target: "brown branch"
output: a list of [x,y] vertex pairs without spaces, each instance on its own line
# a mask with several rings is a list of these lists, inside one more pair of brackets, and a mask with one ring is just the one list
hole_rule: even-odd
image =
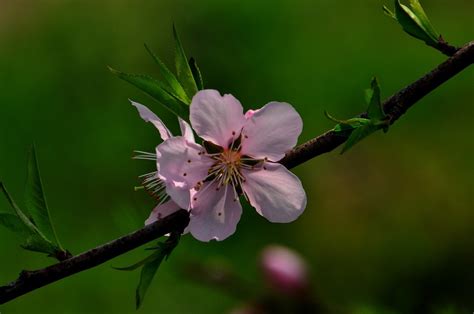
[[[27,293],[82,271],[92,268],[151,241],[170,232],[183,230],[189,222],[189,216],[187,211],[182,210],[130,234],[48,267],[34,271],[22,271],[18,279],[6,286],[0,287],[0,305]],[[432,71],[395,94],[383,103],[391,125],[399,118],[414,104],[443,83],[450,79],[474,62],[474,41],[460,49],[451,57]],[[348,138],[332,131],[327,132],[295,148],[286,155],[280,162],[288,168],[292,168],[326,152],[330,152],[343,143]],[[365,112],[361,116],[366,116]]]

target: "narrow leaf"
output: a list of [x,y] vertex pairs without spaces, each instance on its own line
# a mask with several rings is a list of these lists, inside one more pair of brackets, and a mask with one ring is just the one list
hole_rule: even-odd
[[175,59],[176,71],[178,79],[185,90],[190,99],[197,93],[198,89],[197,85],[194,78],[185,53],[181,43],[180,39],[176,30],[175,26],[173,24],[173,32],[175,43]]
[[42,233],[23,212],[17,205],[13,199],[8,192],[5,186],[0,181],[0,188],[7,199],[9,203],[14,210],[17,216],[24,226],[28,231],[26,242],[22,246],[23,248],[34,251],[50,254],[54,254],[55,251],[59,249],[45,237]]
[[324,113],[326,117],[330,120],[335,122],[338,123],[333,129],[333,131],[338,132],[344,132],[352,130],[368,124],[370,123],[370,119],[360,118],[354,118],[346,120],[341,120],[337,119],[332,116],[326,111]]
[[370,124],[369,125],[365,125],[355,129],[351,134],[346,142],[346,143],[341,153],[342,154],[349,150],[352,147],[366,137],[378,130],[381,127]]
[[183,102],[189,105],[190,100],[182,86],[176,77],[168,68],[150,48],[145,43],[145,48],[152,57],[158,66],[159,70],[163,77],[166,81],[171,89],[169,92],[173,94],[177,98]]
[[195,82],[199,91],[204,89],[204,85],[202,76],[198,66],[194,58],[191,57],[189,61],[189,63],[193,76]]
[[44,193],[43,186],[38,165],[36,153],[34,146],[31,149],[28,162],[28,171],[25,195],[25,202],[28,212],[32,219],[32,221],[35,225],[48,240],[60,247],[60,245],[52,223],[49,211]]
[[140,261],[129,266],[123,267],[113,267],[114,269],[122,271],[132,271],[137,269],[147,263],[152,261],[156,259],[157,255],[162,254],[161,252],[154,252],[154,253]]
[[413,12],[418,18],[423,28],[430,36],[433,41],[437,42],[440,36],[435,30],[428,18],[423,8],[418,0],[410,0],[410,6]]
[[27,238],[24,243],[20,245],[22,248],[27,250],[36,252],[45,253],[49,255],[54,257],[58,251],[58,247],[49,241],[45,240],[39,236],[35,234],[33,234],[28,237]]
[[135,86],[150,96],[167,109],[176,115],[180,117],[186,121],[189,121],[189,106],[181,101],[164,89],[162,83],[148,76],[128,74],[109,68],[112,73],[116,75],[123,80],[128,82]]
[[2,225],[13,232],[23,235],[27,235],[30,234],[30,230],[26,227],[19,217],[13,214],[7,213],[0,213],[0,224]]
[[391,11],[388,7],[384,5],[383,8],[384,13],[388,16],[396,20],[396,18],[395,13]]
[[141,272],[140,279],[138,286],[136,290],[136,308],[138,309],[142,304],[147,291],[155,275],[165,256],[162,251],[157,254],[152,255],[154,258],[143,265]]
[[402,27],[406,32],[414,37],[424,41],[427,44],[432,46],[437,44],[437,38],[432,35],[425,27],[418,16],[408,7],[400,3],[400,0],[395,0],[395,14],[398,21]]
[[374,77],[371,82],[371,88],[366,91],[367,102],[368,104],[368,109],[367,111],[369,119],[377,121],[384,120],[385,118],[385,113],[384,113],[381,101],[380,88],[377,79]]

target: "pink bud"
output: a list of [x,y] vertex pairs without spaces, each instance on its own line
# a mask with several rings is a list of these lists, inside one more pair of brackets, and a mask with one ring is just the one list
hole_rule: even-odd
[[299,254],[283,246],[271,245],[264,249],[261,256],[261,264],[265,278],[270,287],[279,293],[292,296],[300,296],[306,293],[309,287],[309,273],[307,264]]

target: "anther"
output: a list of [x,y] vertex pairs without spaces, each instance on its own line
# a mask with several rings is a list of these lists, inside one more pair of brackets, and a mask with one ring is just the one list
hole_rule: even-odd
[[192,199],[195,201],[197,201],[197,198],[195,197]]
[[183,176],[187,176],[187,173],[183,173]]
[[186,161],[189,163],[191,163],[191,160]]
[[232,131],[232,132],[233,137],[236,133],[235,131]]

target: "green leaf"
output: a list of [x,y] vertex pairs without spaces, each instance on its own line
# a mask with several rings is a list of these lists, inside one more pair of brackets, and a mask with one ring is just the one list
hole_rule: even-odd
[[414,37],[424,41],[427,44],[431,46],[436,46],[439,36],[434,30],[425,13],[421,6],[417,0],[410,0],[410,8],[407,6],[400,3],[400,0],[395,0],[395,15],[397,20],[405,31]]
[[349,150],[352,147],[366,137],[373,133],[379,129],[380,129],[380,126],[375,125],[371,124],[369,124],[357,128],[353,131],[346,142],[344,147],[340,154],[342,154]]
[[54,257],[58,251],[58,247],[49,241],[46,241],[42,238],[35,234],[33,234],[28,237],[27,238],[24,243],[20,245],[22,248],[27,250],[36,252],[45,253],[49,255]]
[[27,237],[22,247],[28,250],[46,253],[52,255],[56,253],[59,248],[46,238],[43,234],[23,212],[18,206],[8,192],[5,186],[0,181],[0,188],[7,199],[9,203],[14,210],[19,220],[23,225],[24,229],[24,233],[23,235]]
[[[162,253],[158,251],[156,252],[155,252],[149,256],[140,261],[133,264],[129,266],[123,267],[112,267],[116,270],[123,271],[131,271],[135,270],[144,265],[152,261],[156,258],[157,254],[161,254]],[[156,249],[158,248],[153,248]]]
[[338,133],[350,131],[352,130],[368,124],[370,123],[370,120],[365,118],[353,118],[346,120],[341,120],[337,119],[332,116],[326,111],[324,113],[327,118],[332,121],[336,122],[337,124],[333,129],[333,131],[338,132]]
[[144,264],[140,276],[140,280],[138,286],[136,290],[136,308],[138,309],[142,304],[147,291],[154,277],[166,254],[163,253],[163,251],[158,251],[149,257],[152,257],[152,259]]
[[377,79],[374,77],[371,82],[371,88],[366,91],[366,100],[368,104],[368,108],[367,112],[369,119],[379,121],[384,120],[386,116],[383,110],[381,99],[380,88]]
[[388,7],[384,5],[383,8],[384,13],[388,16],[396,20],[396,16],[394,12],[391,11]]
[[167,90],[173,95],[184,103],[189,104],[190,100],[187,95],[182,85],[181,85],[176,77],[168,68],[150,48],[145,43],[145,48],[152,57],[158,66],[159,70],[163,77],[166,81],[171,89],[172,90]]
[[431,39],[435,42],[437,42],[440,36],[435,30],[430,21],[423,8],[418,0],[410,0],[410,6],[413,12],[418,18],[424,30],[430,35]]
[[204,85],[202,76],[198,66],[194,58],[191,57],[189,61],[189,63],[193,76],[195,82],[199,91],[204,89]]
[[177,32],[175,27],[173,24],[173,32],[175,43],[175,59],[176,71],[178,79],[185,90],[190,99],[197,93],[198,89],[197,85],[192,72]]
[[162,83],[148,76],[143,75],[139,75],[129,74],[122,72],[116,70],[109,67],[110,71],[121,79],[130,83],[138,88],[150,96],[167,109],[176,115],[179,116],[186,121],[189,121],[189,106],[171,94],[164,88]]
[[61,248],[55,231],[52,222],[44,193],[43,186],[38,165],[36,153],[34,146],[31,149],[28,162],[28,171],[25,195],[25,204],[32,221],[38,229],[47,239]]
[[30,230],[26,227],[19,217],[13,214],[7,213],[0,213],[0,224],[2,225],[13,232],[23,235],[27,235],[30,234]]

